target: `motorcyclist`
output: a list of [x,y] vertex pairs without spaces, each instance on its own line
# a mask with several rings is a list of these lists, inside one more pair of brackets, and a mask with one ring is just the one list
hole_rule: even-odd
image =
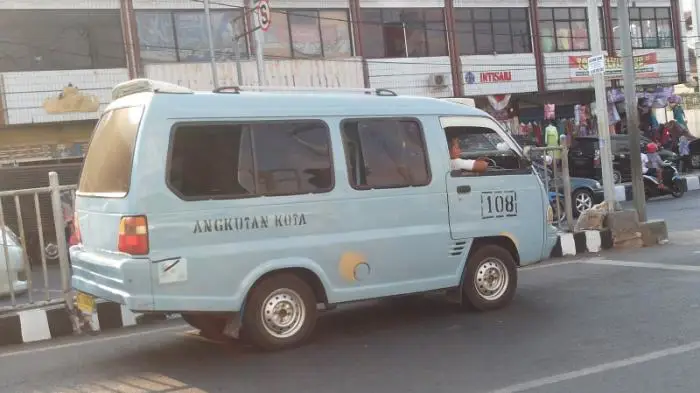
[[[660,156],[658,152],[658,146],[652,142],[646,145],[646,155],[642,155],[642,168],[643,172],[647,167],[645,174],[649,176],[656,176],[658,184],[661,189],[665,188],[663,181],[663,161]],[[646,163],[644,157],[646,156]]]

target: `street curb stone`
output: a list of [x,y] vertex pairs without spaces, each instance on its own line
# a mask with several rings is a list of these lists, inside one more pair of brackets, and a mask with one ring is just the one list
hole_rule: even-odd
[[612,232],[608,229],[602,230],[590,230],[574,233],[560,233],[556,243],[551,253],[550,257],[574,256],[589,253],[594,253],[613,248],[613,243]]
[[[70,314],[63,303],[56,306],[18,311],[0,316],[0,347],[10,345],[17,345],[75,335]],[[101,331],[105,331],[132,326],[148,324],[165,320],[180,318],[179,314],[168,317],[164,315],[138,314],[132,312],[122,305],[110,302],[97,302],[96,307],[96,313],[85,317],[89,322],[89,329],[85,329],[84,334],[95,334]]]

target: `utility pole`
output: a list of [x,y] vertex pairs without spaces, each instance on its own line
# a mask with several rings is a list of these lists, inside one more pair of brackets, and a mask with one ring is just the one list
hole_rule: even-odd
[[623,79],[626,108],[627,130],[629,139],[631,155],[630,159],[631,165],[633,198],[636,211],[640,222],[646,221],[646,203],[641,169],[641,155],[638,151],[640,144],[640,134],[635,81],[635,74],[630,29],[628,0],[618,0],[618,19],[621,43],[621,54],[623,58]]
[[210,9],[210,5],[209,0],[203,0],[205,14],[206,28],[208,39],[209,52],[212,77],[213,84],[215,89],[219,87],[218,75],[217,70],[215,54],[213,39],[212,27]]
[[[605,75],[605,58],[602,49],[598,5],[596,0],[587,0],[588,25],[592,52],[592,55],[588,62],[589,72],[592,73],[595,91],[596,109],[595,113],[597,118],[599,145],[601,164],[602,179],[604,192],[604,197],[610,209],[614,207],[616,202],[615,198],[612,165],[612,159],[608,121]],[[591,61],[596,58],[596,66],[592,68]],[[602,67],[597,63],[602,61]]]
[[[695,39],[694,49],[695,51],[696,65],[700,63],[700,11],[700,0],[695,0],[691,3],[692,5],[692,29],[691,33]],[[683,43],[679,43],[680,47],[684,48]],[[683,15],[681,14],[678,19],[681,20]],[[682,3],[680,8],[682,14]],[[683,20],[680,25],[684,25]],[[700,81],[700,78],[697,79]]]
[[264,40],[262,26],[261,6],[261,2],[257,1],[255,5],[255,17],[253,18],[255,22],[254,38],[255,44],[256,61],[258,78],[258,86],[261,86],[265,84],[264,66]]

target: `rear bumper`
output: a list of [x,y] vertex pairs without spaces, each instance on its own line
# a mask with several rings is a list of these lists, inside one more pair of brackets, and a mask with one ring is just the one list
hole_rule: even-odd
[[84,251],[81,246],[75,246],[70,248],[70,254],[73,271],[72,280],[72,286],[75,290],[89,294],[101,299],[121,304],[134,311],[153,311],[153,299],[151,287],[150,261],[146,259],[137,259],[118,254],[107,254]]

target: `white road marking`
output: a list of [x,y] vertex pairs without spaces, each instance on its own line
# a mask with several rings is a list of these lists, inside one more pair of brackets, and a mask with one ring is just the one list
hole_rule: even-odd
[[700,272],[700,266],[688,265],[669,264],[648,262],[637,262],[631,261],[609,260],[603,259],[599,260],[594,259],[590,260],[580,261],[584,264],[603,265],[611,266],[630,267],[648,268],[653,269],[670,270],[692,272]]
[[186,331],[188,325],[182,325],[165,327],[156,329],[152,329],[136,332],[126,334],[103,337],[50,346],[15,351],[4,353],[0,353],[0,358],[4,358],[8,357],[26,355],[60,349],[90,345],[90,344],[101,343],[129,338],[156,334],[164,332],[180,330],[181,331]]
[[571,372],[563,373],[526,382],[512,385],[490,392],[491,393],[518,393],[579,378],[627,367],[660,359],[671,356],[678,355],[694,351],[700,349],[700,341],[696,341],[691,343],[661,350],[612,362],[605,363]]
[[558,266],[562,266],[579,263],[582,261],[578,260],[570,260],[568,261],[557,262],[551,263],[540,263],[533,265],[523,267],[517,270],[521,271],[528,271],[535,270],[552,267]]

